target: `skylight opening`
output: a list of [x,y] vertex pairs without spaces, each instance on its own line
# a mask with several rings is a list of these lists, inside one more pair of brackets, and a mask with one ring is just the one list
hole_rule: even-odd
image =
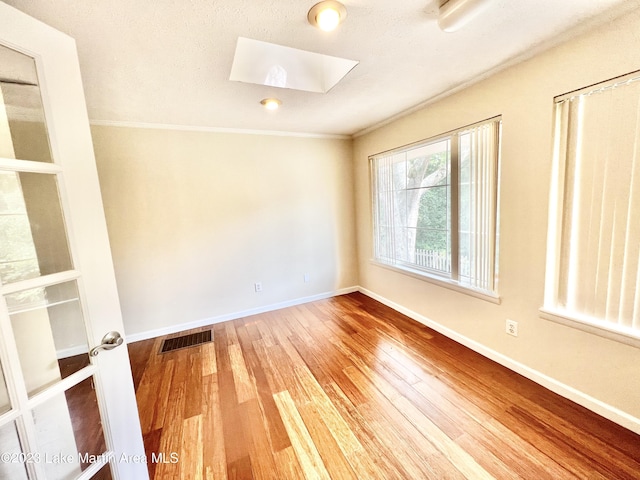
[[229,80],[268,86],[320,93],[326,93],[345,77],[359,62],[354,60],[345,59],[255,40],[239,37]]

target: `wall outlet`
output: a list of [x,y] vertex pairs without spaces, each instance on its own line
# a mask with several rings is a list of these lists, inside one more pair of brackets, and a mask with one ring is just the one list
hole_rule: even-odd
[[513,336],[517,337],[518,335],[518,324],[517,322],[513,320],[507,319],[506,322],[506,333]]
[[304,282],[307,283],[310,281],[310,275],[307,273],[305,273],[303,277],[304,278]]
[[260,282],[256,282],[254,285],[256,294],[257,293],[262,292],[262,283]]

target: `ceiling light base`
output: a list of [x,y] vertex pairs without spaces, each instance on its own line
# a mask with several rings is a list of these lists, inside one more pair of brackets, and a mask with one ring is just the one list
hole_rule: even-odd
[[266,98],[260,101],[261,106],[262,105],[268,110],[277,110],[280,106],[282,103],[279,99],[273,98]]
[[[333,0],[325,0],[318,3],[311,8],[308,13],[308,20],[310,24],[323,30],[328,31],[335,29],[346,17],[347,13],[346,7],[340,2]],[[318,19],[321,13],[326,10],[332,10],[337,12],[339,18],[332,28],[325,28],[319,24]]]

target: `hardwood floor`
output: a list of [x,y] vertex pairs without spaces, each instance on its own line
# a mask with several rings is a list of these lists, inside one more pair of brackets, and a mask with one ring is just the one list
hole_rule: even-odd
[[[91,377],[65,391],[65,396],[73,430],[75,443],[79,453],[97,456],[106,451],[106,443],[104,437],[97,400],[92,378]],[[58,362],[62,378],[66,378],[89,364],[89,358],[86,354],[59,359]],[[92,480],[111,480],[110,466],[106,465],[103,469],[92,477]],[[80,466],[83,471],[92,465],[88,462],[82,462]]]
[[[553,393],[363,295],[357,293],[214,325],[212,343],[158,355],[163,337],[129,345],[142,427],[148,456],[164,453],[166,463],[150,462],[151,479],[427,479],[495,478],[556,479],[640,479],[640,436],[633,433]],[[171,464],[170,454],[176,453],[180,461]]]

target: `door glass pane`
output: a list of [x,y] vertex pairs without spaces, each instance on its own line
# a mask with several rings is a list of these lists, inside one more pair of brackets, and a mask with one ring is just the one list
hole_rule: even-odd
[[33,410],[33,415],[37,436],[38,447],[43,457],[53,460],[44,464],[48,478],[63,480],[75,479],[81,472],[94,463],[101,460],[106,449],[92,376],[77,385],[47,401]]
[[96,474],[92,477],[92,480],[112,480],[111,470],[109,465],[107,464]]
[[14,421],[0,428],[0,453],[2,457],[0,461],[0,479],[23,480],[27,480],[26,463],[29,459],[28,455],[23,454],[20,444],[18,435]]
[[0,172],[0,282],[6,284],[72,269],[72,263],[69,251],[64,220],[59,198],[56,177],[52,175],[20,172]]
[[30,396],[77,371],[89,364],[88,344],[76,281],[71,281],[51,286],[31,289],[5,296],[10,315],[13,331],[28,392]]
[[[3,371],[0,363],[0,415],[10,410],[11,408],[11,403],[9,398]],[[0,454],[2,451],[0,448]]]
[[0,157],[45,162],[52,162],[47,131],[44,119],[44,113],[34,60],[30,57],[0,45]]

